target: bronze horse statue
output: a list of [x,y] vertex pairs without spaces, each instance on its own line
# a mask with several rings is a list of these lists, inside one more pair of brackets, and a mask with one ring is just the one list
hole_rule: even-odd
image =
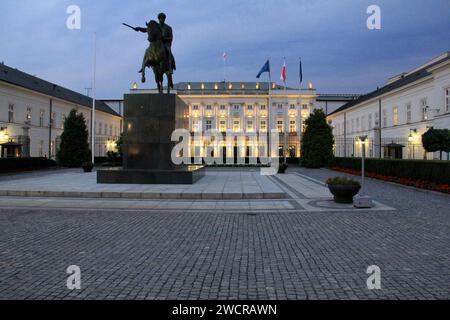
[[123,24],[137,31],[148,33],[148,40],[150,44],[144,55],[141,70],[138,72],[142,74],[141,82],[145,84],[146,78],[145,71],[147,67],[152,68],[159,93],[163,93],[163,83],[164,75],[168,78],[167,93],[170,93],[170,90],[174,88],[172,75],[174,70],[176,70],[175,60],[171,52],[170,48],[167,48],[164,42],[163,34],[160,26],[156,21],[152,20],[148,23],[146,23],[146,28],[137,27],[135,28],[125,24]]

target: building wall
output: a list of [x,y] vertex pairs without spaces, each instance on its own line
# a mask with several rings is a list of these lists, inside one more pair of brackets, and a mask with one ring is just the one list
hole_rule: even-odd
[[[30,138],[30,156],[34,157],[45,156],[54,158],[59,142],[59,138],[63,131],[64,118],[69,114],[71,109],[75,108],[84,115],[89,128],[90,124],[91,109],[87,107],[74,104],[70,102],[57,99],[29,90],[2,82],[0,82],[0,127],[4,128],[0,134],[0,143],[9,142],[6,140],[12,140],[20,143],[21,136],[26,135],[27,130]],[[115,139],[120,135],[121,129],[121,118],[98,110],[96,114],[98,124],[97,129],[98,136],[96,139],[96,155],[104,155],[111,143],[108,144],[108,139],[111,141]],[[10,119],[9,108],[13,104],[13,119]],[[50,132],[51,115],[53,114],[53,124]],[[102,133],[99,132],[99,124],[102,123]],[[50,111],[50,101],[52,101],[52,111]],[[105,126],[107,129],[105,133]]]
[[[300,157],[300,136],[304,119],[309,118],[310,110],[314,107],[316,97],[315,92],[301,92],[297,90],[281,91],[271,92],[271,104],[269,108],[269,98],[268,94],[258,95],[188,95],[180,93],[180,97],[189,105],[189,129],[192,133],[199,132],[204,132],[211,128],[224,132],[228,130],[235,132],[265,134],[272,129],[279,129],[280,135],[280,145],[288,156]],[[193,142],[191,149],[191,155],[204,155],[205,145],[201,142]],[[256,144],[249,141],[245,147],[257,148]],[[244,146],[239,146],[244,150]]]
[[[426,153],[422,146],[421,137],[430,127],[450,129],[450,111],[449,100],[446,95],[450,87],[450,65],[446,65],[434,70],[432,75],[389,93],[366,102],[361,103],[351,108],[329,116],[328,120],[332,123],[336,143],[335,156],[361,156],[363,146],[357,141],[359,136],[367,135],[369,140],[366,144],[366,152],[369,157],[379,157],[381,144],[381,157],[385,156],[386,145],[392,143],[403,145],[402,152],[402,159],[438,159],[439,153]],[[426,106],[430,107],[424,111]]]

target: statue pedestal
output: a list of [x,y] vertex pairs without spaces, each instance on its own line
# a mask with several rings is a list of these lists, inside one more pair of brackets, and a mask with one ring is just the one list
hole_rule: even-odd
[[204,176],[204,168],[196,166],[175,166],[171,159],[171,152],[175,144],[171,139],[172,132],[176,129],[188,128],[188,107],[176,94],[169,94],[134,93],[125,95],[124,102],[124,124],[123,147],[123,169],[97,170],[97,182],[112,184],[192,184]]

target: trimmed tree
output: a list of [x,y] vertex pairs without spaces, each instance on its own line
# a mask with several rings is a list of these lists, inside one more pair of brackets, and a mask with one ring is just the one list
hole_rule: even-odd
[[305,130],[302,136],[301,145],[301,161],[300,159],[301,166],[309,168],[318,168],[328,166],[333,159],[333,148],[334,140],[331,126],[327,122],[325,113],[320,109],[316,109],[305,122]]
[[64,130],[61,136],[61,141],[56,157],[57,161],[60,166],[73,167],[80,167],[83,162],[91,161],[91,153],[89,146],[88,139],[89,135],[84,117],[82,113],[77,113],[76,109],[72,109],[69,115],[65,120],[64,125]]
[[450,152],[450,130],[446,129],[437,129],[431,128],[422,135],[422,144],[424,148],[427,152],[440,152],[440,160],[442,160],[442,152]]

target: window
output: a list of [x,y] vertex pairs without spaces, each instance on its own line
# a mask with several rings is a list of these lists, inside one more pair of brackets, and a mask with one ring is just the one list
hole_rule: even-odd
[[377,112],[375,112],[375,121],[374,125],[377,127],[380,127],[379,117],[379,113]]
[[226,106],[224,105],[220,105],[220,110],[226,110]]
[[277,120],[277,131],[280,133],[284,132],[283,131],[283,120]]
[[282,110],[283,106],[283,104],[277,104],[277,106],[278,110]]
[[366,131],[366,121],[365,116],[362,116],[361,119],[361,129],[362,131]]
[[373,128],[372,123],[372,114],[369,114],[368,117],[368,129],[371,130]]
[[[64,124],[66,119],[66,115],[65,114],[61,114],[61,124],[60,128],[63,129],[64,129]],[[87,123],[87,127],[89,130],[89,126]]]
[[106,123],[104,126],[104,133],[102,134],[107,135],[107,132],[108,126]]
[[261,105],[260,108],[260,110],[266,110],[266,105]]
[[247,110],[253,110],[253,105],[248,105],[247,108]]
[[212,121],[210,120],[206,120],[205,123],[205,127],[206,131],[208,131],[212,130]]
[[14,104],[9,104],[8,113],[8,121],[9,123],[13,123],[14,121]]
[[110,133],[110,136],[114,135],[113,134],[113,128],[111,124],[110,127],[110,131],[109,129]]
[[212,110],[212,106],[211,105],[207,105],[206,109],[208,110]]
[[193,107],[193,110],[199,110],[199,106],[197,105],[193,105],[192,109]]
[[427,107],[427,98],[422,98],[420,101],[421,110],[422,114],[422,120],[424,121],[428,120]]
[[239,132],[240,130],[240,121],[238,120],[234,120],[233,123],[233,131],[235,132]]
[[253,120],[247,120],[247,129],[246,127],[247,132],[253,132],[254,130]]
[[101,135],[102,133],[103,125],[100,121],[99,125],[99,129],[98,134]]
[[308,108],[308,104],[304,103],[302,105],[302,109],[305,110],[309,109]]
[[240,107],[239,105],[234,105],[234,109],[235,111],[239,111]]
[[445,97],[446,101],[445,103],[446,107],[446,112],[450,112],[450,88],[447,88],[446,91],[446,99]]
[[200,130],[200,123],[198,119],[194,119],[193,121],[192,119],[192,131],[195,132],[199,132]]
[[289,132],[294,133],[297,131],[296,125],[296,121],[294,120],[290,120],[289,125]]
[[44,110],[40,110],[39,126],[42,127],[44,126],[44,118],[45,112]]
[[393,107],[393,126],[397,126],[398,124],[398,107]]
[[26,119],[27,123],[30,123],[32,118],[32,109],[31,107],[27,107],[26,115]]
[[38,151],[39,150],[38,152],[40,157],[44,156],[43,155],[43,153],[44,141],[42,140],[41,139],[39,143],[39,147]]
[[260,131],[263,132],[267,132],[267,121],[265,120],[261,120],[260,125]]
[[387,127],[387,110],[385,109],[383,109],[382,113],[383,117],[383,121],[382,125],[383,127]]
[[412,120],[411,105],[409,102],[406,106],[406,121],[407,123],[411,123]]
[[294,104],[290,104],[290,108],[291,110],[295,110],[296,109],[296,105]]
[[220,120],[219,123],[219,129],[221,132],[225,132],[227,129],[227,127],[226,120]]
[[360,130],[360,118],[358,118],[360,117],[356,118],[356,131],[359,132]]
[[53,141],[51,141],[50,150],[50,156],[48,157],[53,158],[55,154],[55,142]]
[[351,132],[350,130],[351,133],[355,132],[355,123],[354,119],[351,119]]
[[52,112],[51,114],[50,121],[50,125],[53,129],[55,126],[55,120],[56,116],[55,112]]

